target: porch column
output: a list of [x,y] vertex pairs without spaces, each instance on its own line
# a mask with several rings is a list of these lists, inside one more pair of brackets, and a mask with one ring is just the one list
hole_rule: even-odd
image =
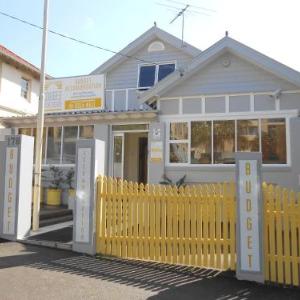
[[152,184],[156,184],[160,182],[164,173],[165,157],[165,123],[151,123],[149,126],[149,140],[148,171],[148,183]]
[[8,135],[5,140],[0,142],[0,237],[10,240],[22,239],[29,235],[31,227],[32,182],[33,156],[34,138],[26,135]]

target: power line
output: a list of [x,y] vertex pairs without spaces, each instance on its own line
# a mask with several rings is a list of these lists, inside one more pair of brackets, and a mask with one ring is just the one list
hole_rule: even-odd
[[[91,47],[104,51],[112,53],[121,56],[132,59],[134,59],[141,62],[146,63],[157,65],[157,63],[150,61],[145,60],[134,56],[124,54],[121,52],[116,51],[100,46],[78,39],[56,31],[48,29],[50,30],[47,31],[51,33],[54,35],[58,36],[62,38],[68,39],[75,42]],[[43,30],[43,27],[40,26],[20,18],[14,16],[9,14],[2,11],[0,11],[0,14],[4,16],[12,19],[16,21],[21,22],[27,25],[29,25],[40,30]]]

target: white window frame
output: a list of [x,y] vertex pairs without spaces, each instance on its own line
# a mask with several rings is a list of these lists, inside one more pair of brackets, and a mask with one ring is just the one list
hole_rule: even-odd
[[[277,167],[282,168],[291,167],[291,160],[290,137],[290,119],[296,115],[294,111],[289,112],[281,113],[259,114],[255,113],[241,116],[234,115],[230,116],[209,116],[193,117],[182,115],[177,116],[177,118],[170,118],[170,116],[164,117],[162,118],[166,123],[167,130],[166,131],[165,164],[166,167],[177,167],[200,168],[210,167],[211,168],[217,168],[219,167],[224,168],[228,167],[233,168],[236,164],[214,164],[214,159],[213,130],[213,122],[218,121],[235,120],[235,151],[237,151],[237,133],[236,135],[237,121],[240,120],[249,120],[256,119],[258,120],[259,138],[259,151],[263,150],[262,149],[262,145],[261,122],[262,119],[285,119],[286,133],[286,164],[263,164],[264,167]],[[212,153],[212,159],[210,164],[191,164],[191,122],[194,121],[212,121],[211,131],[212,129],[211,139],[212,147],[211,145]],[[175,142],[186,142],[186,140],[170,140],[170,123],[181,123],[186,121],[188,124],[188,163],[170,163],[170,152],[169,148],[170,143]]]
[[[151,63],[144,63],[138,64],[137,88],[137,90],[149,89],[151,88],[158,83],[158,78],[159,66],[164,65],[170,64],[174,64],[174,71],[176,70],[177,66],[177,61],[175,60],[171,61],[169,61],[159,62],[155,64]],[[140,68],[144,66],[155,66],[155,74],[154,85],[152,86],[145,87],[141,87],[139,86],[140,74]]]

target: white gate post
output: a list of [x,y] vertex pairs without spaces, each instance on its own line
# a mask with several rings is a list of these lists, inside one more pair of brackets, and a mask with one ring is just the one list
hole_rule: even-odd
[[77,252],[84,253],[92,255],[96,255],[96,215],[97,185],[97,176],[105,174],[105,161],[106,157],[105,152],[105,142],[100,140],[92,139],[83,139],[77,141],[76,152],[76,196],[74,208],[73,245],[73,250]]
[[29,235],[31,227],[31,215],[32,193],[33,152],[34,142],[34,138],[26,135],[8,135],[5,140],[0,142],[0,237],[10,240],[22,239]]
[[264,283],[264,258],[263,235],[263,209],[262,186],[262,178],[261,173],[262,157],[261,153],[239,152],[235,155],[236,163],[237,209],[237,228],[236,232],[237,258],[237,266],[236,275],[238,279]]

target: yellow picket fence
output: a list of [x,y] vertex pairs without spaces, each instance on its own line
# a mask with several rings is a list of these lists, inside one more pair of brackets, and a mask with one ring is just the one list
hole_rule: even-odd
[[264,209],[264,225],[265,268],[265,280],[285,284],[299,286],[300,252],[300,194],[297,195],[292,191],[276,186],[264,184],[263,187]]
[[98,177],[97,225],[97,253],[121,257],[155,261],[159,262],[197,266],[221,269],[228,269],[235,270],[236,261],[235,226],[236,219],[235,188],[233,183],[196,185],[179,188],[159,185],[145,185],[104,177]]

